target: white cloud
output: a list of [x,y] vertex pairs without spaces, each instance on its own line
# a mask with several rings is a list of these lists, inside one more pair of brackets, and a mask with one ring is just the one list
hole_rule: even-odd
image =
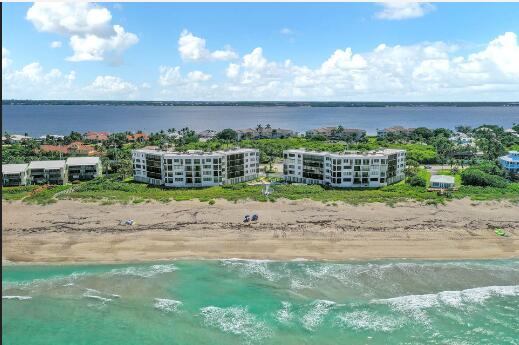
[[7,98],[15,98],[40,99],[44,98],[51,99],[59,99],[68,94],[72,95],[74,83],[76,75],[73,70],[65,74],[58,69],[54,68],[46,71],[39,62],[34,62],[24,66],[19,70],[10,70],[2,73],[2,83],[3,91]]
[[213,77],[210,75],[198,70],[189,72],[186,77],[183,77],[180,70],[180,66],[173,67],[169,66],[161,66],[159,69],[159,84],[164,87],[173,87],[182,86],[184,87],[189,84],[193,84],[208,81]]
[[206,47],[206,42],[203,38],[195,36],[186,30],[183,30],[178,41],[178,48],[181,58],[186,61],[209,60],[214,60],[223,61],[236,59],[239,56],[229,47],[225,47],[224,50],[209,51]]
[[421,17],[433,11],[435,8],[432,4],[423,2],[415,2],[395,1],[393,2],[387,2],[382,4],[383,8],[382,11],[376,13],[375,16],[376,18],[384,20],[400,20],[416,18]]
[[238,64],[230,63],[226,70],[226,76],[231,79],[236,77],[239,75],[240,67]]
[[10,51],[7,49],[3,47],[2,48],[2,71],[3,71],[9,67],[12,63],[12,61],[9,57],[10,55]]
[[105,39],[95,35],[87,35],[83,37],[75,35],[70,38],[70,44],[74,52],[73,56],[67,58],[68,61],[101,61],[107,59],[114,63],[120,63],[121,56],[124,50],[137,43],[138,39],[136,35],[132,33],[127,33],[122,26],[114,25],[115,35]]
[[280,32],[282,35],[286,35],[288,36],[294,34],[294,31],[292,29],[285,27],[281,29]]
[[62,46],[62,42],[60,41],[53,41],[52,43],[51,41],[50,47],[53,48],[61,48]]
[[410,100],[489,99],[489,97],[499,97],[498,92],[507,92],[511,99],[519,97],[519,49],[516,33],[508,32],[493,40],[482,50],[467,56],[457,55],[460,47],[442,42],[428,42],[407,46],[381,44],[371,51],[364,53],[354,53],[351,48],[337,50],[317,68],[297,65],[288,60],[283,62],[274,62],[267,60],[260,47],[245,55],[239,64],[230,64],[226,71],[228,82],[220,86],[217,93],[214,89],[212,93],[226,99],[238,99],[347,100],[373,100],[386,101],[395,99]]
[[195,82],[199,82],[206,81],[211,79],[211,75],[205,73],[201,71],[192,71],[187,74],[187,78],[191,81]]
[[137,86],[129,82],[125,81],[119,77],[108,75],[102,76],[97,76],[93,82],[89,85],[83,89],[88,92],[93,96],[98,98],[107,99],[135,98],[138,90]]
[[39,31],[60,34],[70,38],[69,42],[74,54],[66,59],[70,61],[98,61],[107,60],[112,63],[120,63],[122,59],[122,53],[131,46],[137,43],[139,39],[135,34],[126,32],[121,25],[111,25],[112,17],[109,10],[98,5],[84,2],[39,2],[32,5],[27,12],[26,17],[35,27]]
[[159,69],[159,84],[163,86],[169,86],[177,84],[180,84],[182,81],[182,77],[180,73],[180,67],[178,66],[174,67],[166,66],[161,66]]

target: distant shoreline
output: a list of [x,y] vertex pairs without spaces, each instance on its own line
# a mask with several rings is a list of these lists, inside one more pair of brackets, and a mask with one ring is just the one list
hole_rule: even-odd
[[97,106],[225,106],[266,107],[454,107],[491,107],[502,106],[506,107],[513,106],[519,106],[519,102],[337,102],[329,101],[302,102],[292,101],[132,101],[84,100],[2,100],[2,105],[74,105]]

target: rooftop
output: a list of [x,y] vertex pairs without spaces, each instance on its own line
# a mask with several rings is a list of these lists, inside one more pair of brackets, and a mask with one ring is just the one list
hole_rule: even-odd
[[508,161],[519,162],[519,151],[509,151],[507,155],[505,156],[500,157],[501,160]]
[[138,149],[132,151],[152,154],[154,154],[181,155],[185,156],[188,155],[196,156],[203,155],[211,156],[225,154],[239,153],[246,152],[257,151],[256,149],[248,148],[240,148],[238,149],[225,150],[215,151],[211,151],[191,150],[183,152],[175,151],[169,151],[150,149]]
[[2,167],[2,173],[5,174],[17,174],[23,172],[27,169],[28,165],[28,164],[23,163],[25,164],[3,164]]
[[370,151],[361,152],[357,151],[330,152],[324,151],[309,151],[305,149],[290,149],[284,151],[291,152],[304,153],[320,155],[348,156],[349,157],[374,157],[378,156],[382,157],[387,155],[396,153],[405,152],[405,150],[401,149],[385,149]]
[[29,169],[59,169],[64,168],[66,163],[65,160],[48,160],[46,161],[34,161],[30,162],[29,167]]
[[100,163],[100,158],[98,157],[71,157],[67,158],[66,163],[68,165],[96,165]]
[[443,175],[432,175],[430,179],[430,182],[433,183],[444,183],[453,184],[455,183],[455,179],[453,176]]

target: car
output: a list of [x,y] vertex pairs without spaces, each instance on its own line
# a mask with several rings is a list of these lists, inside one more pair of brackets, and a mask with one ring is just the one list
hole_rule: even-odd
[[425,165],[424,168],[427,169],[431,169],[433,168],[429,165]]

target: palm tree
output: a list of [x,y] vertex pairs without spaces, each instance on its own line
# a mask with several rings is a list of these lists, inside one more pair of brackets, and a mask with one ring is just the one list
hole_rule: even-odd
[[258,124],[256,128],[257,131],[260,132],[264,129],[263,128],[261,124]]
[[267,129],[271,129],[271,125],[269,124],[268,124],[264,127]]

